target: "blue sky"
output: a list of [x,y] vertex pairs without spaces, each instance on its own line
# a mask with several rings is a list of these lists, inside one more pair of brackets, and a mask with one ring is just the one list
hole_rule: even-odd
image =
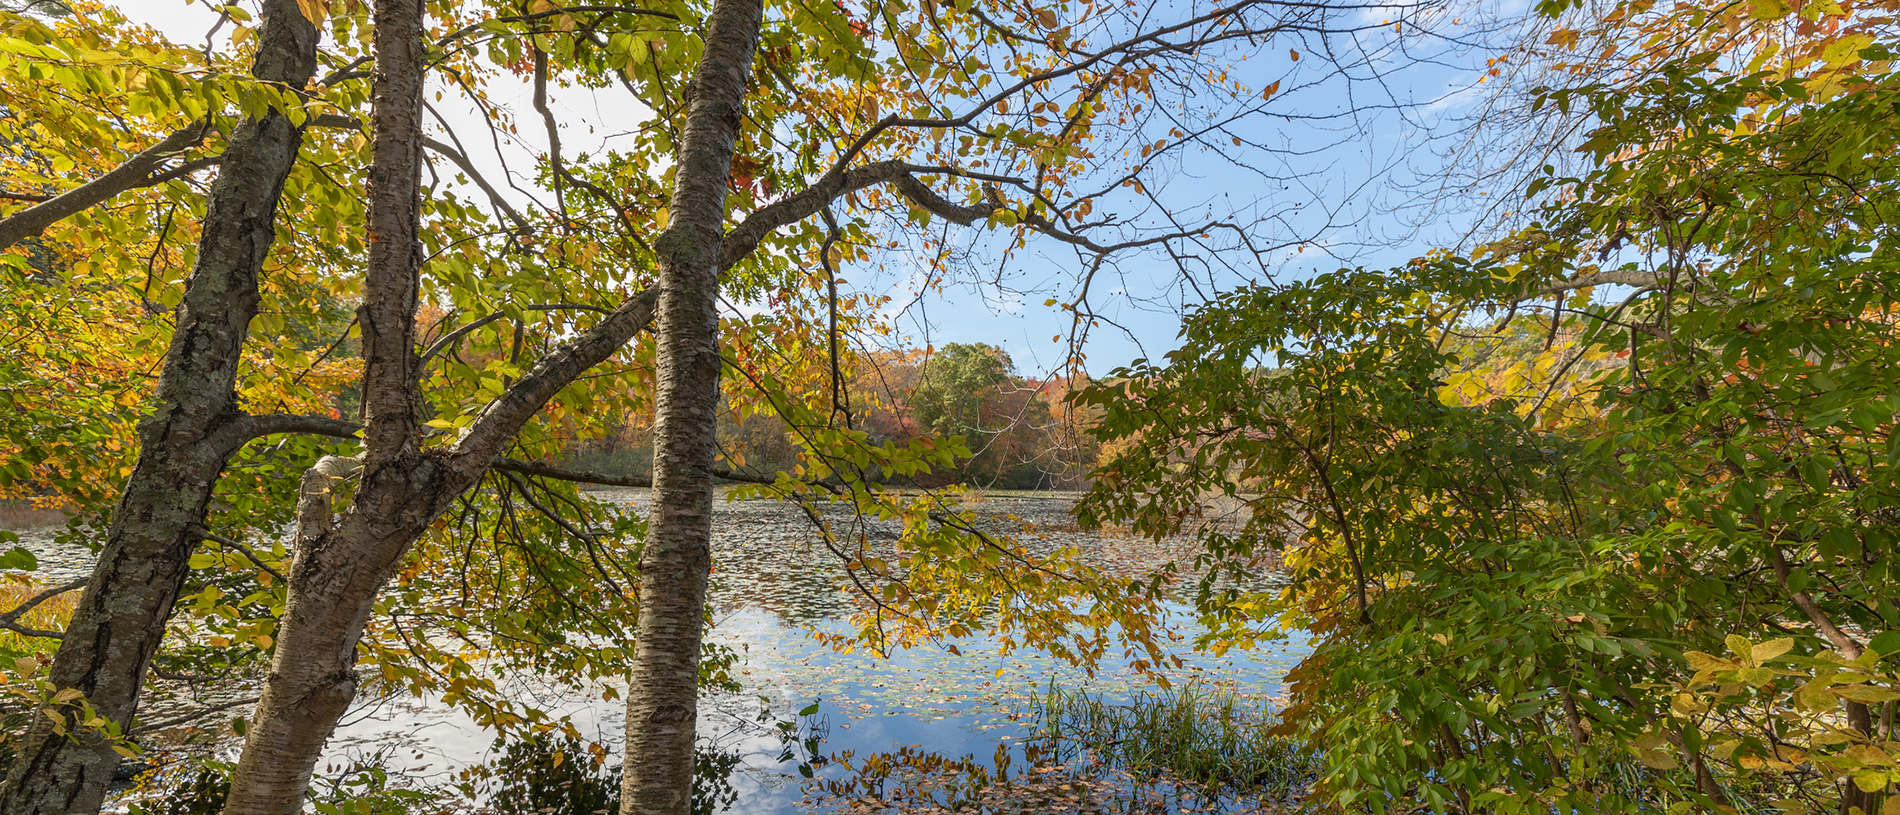
[[[1092,301],[1106,322],[1090,334],[1087,369],[1098,375],[1140,356],[1156,357],[1173,348],[1182,310],[1224,289],[1267,277],[1285,282],[1343,266],[1387,267],[1461,238],[1481,211],[1468,201],[1438,201],[1436,211],[1426,205],[1461,131],[1459,117],[1491,89],[1479,80],[1503,39],[1495,30],[1522,10],[1521,0],[1503,0],[1503,5],[1450,7],[1399,40],[1388,33],[1356,41],[1268,40],[1231,67],[1244,82],[1259,88],[1277,80],[1287,89],[1239,127],[1260,161],[1188,152],[1154,184],[1177,213],[1248,221],[1263,243],[1297,244],[1227,269],[1207,268],[1189,285],[1165,256],[1127,256],[1103,267]],[[944,237],[969,252],[969,263],[940,288],[919,292],[922,272],[902,258],[883,258],[883,266],[842,268],[849,289],[892,296],[891,315],[905,340],[916,345],[982,341],[1006,349],[1024,375],[1057,369],[1068,354],[1069,315],[1045,300],[1069,301],[1086,260],[1055,240],[1035,240],[1005,259],[993,237],[967,229]],[[630,115],[622,101],[570,88],[552,99],[569,151],[596,149],[612,137],[585,125]],[[152,25],[177,42],[201,42],[217,18],[208,3],[179,0],[122,0],[120,7],[134,20]],[[518,178],[542,149],[538,128],[525,128],[513,141],[470,157],[493,179],[512,169]],[[456,126],[477,124],[472,106],[450,99],[436,106]],[[525,84],[496,94],[496,102],[532,116]],[[1347,73],[1317,54],[1328,46],[1360,63]],[[1353,12],[1357,22],[1375,26],[1394,12],[1374,7]]]

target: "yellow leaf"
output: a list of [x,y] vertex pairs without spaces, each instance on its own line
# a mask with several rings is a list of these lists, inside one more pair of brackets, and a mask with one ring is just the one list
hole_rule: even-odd
[[1872,44],[1873,39],[1870,35],[1856,34],[1842,37],[1824,48],[1822,54],[1822,60],[1829,67],[1840,67],[1860,61],[1859,52]]
[[297,0],[298,7],[306,18],[314,24],[321,24],[327,17],[328,5],[326,0]]
[[1751,17],[1757,20],[1773,20],[1778,19],[1784,15],[1788,9],[1780,0],[1754,0],[1750,5],[1749,12]]
[[1734,670],[1740,667],[1737,663],[1702,652],[1696,651],[1686,652],[1685,657],[1692,668],[1698,671],[1719,671]]
[[1793,646],[1793,638],[1780,638],[1753,646],[1750,655],[1757,664],[1771,660],[1788,652]]

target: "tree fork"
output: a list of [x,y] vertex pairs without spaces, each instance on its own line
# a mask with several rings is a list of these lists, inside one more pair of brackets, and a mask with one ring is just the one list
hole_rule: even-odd
[[[303,131],[278,109],[242,121],[231,137],[222,168],[209,194],[197,261],[190,274],[178,320],[156,384],[151,413],[139,424],[140,455],[124,489],[88,586],[53,662],[50,679],[58,689],[78,689],[99,715],[128,728],[136,713],[140,684],[189,570],[188,563],[216,480],[240,444],[225,429],[242,420],[234,389],[249,324],[258,306],[258,279],[275,235],[278,201],[301,144]],[[35,716],[0,794],[0,811],[12,815],[62,815],[97,812],[119,760],[113,744],[95,731],[69,737],[54,733],[47,718]],[[265,0],[252,72],[257,78],[302,89],[314,74],[318,33],[293,0]]]
[[305,474],[300,491],[296,553],[271,669],[250,727],[224,810],[229,815],[297,815],[323,745],[356,693],[356,646],[380,588],[411,543],[435,516],[429,505],[441,488],[441,468],[423,457],[417,416],[414,334],[422,258],[420,238],[424,42],[422,0],[382,0],[374,6],[374,70],[371,103],[372,156],[369,170],[367,222],[369,242],[363,303],[358,312],[365,361],[363,453],[357,497],[340,523],[333,519],[331,484],[335,475],[355,470],[326,458]]

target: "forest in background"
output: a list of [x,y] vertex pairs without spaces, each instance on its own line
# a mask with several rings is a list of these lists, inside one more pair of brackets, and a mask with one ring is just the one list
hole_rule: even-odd
[[[879,474],[880,480],[924,487],[959,485],[989,489],[1076,489],[1084,486],[1101,453],[1093,434],[1093,412],[1068,403],[1068,394],[1088,381],[1058,376],[1044,379],[1021,376],[1005,351],[986,344],[950,344],[943,348],[872,354],[846,385],[846,403],[852,406],[856,426],[868,433],[868,444],[906,446],[925,439],[959,440],[970,452],[948,466],[902,478]],[[734,465],[764,472],[793,471],[800,466],[798,430],[775,412],[745,416],[729,409],[721,414],[718,430],[722,457]],[[605,425],[596,436],[565,441],[555,459],[578,470],[642,474],[652,468],[651,426],[643,414],[631,414],[622,423]]]

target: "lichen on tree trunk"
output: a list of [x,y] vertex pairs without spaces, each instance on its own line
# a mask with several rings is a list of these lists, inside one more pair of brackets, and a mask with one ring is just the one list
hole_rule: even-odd
[[364,354],[364,448],[358,492],[341,521],[333,521],[323,462],[306,474],[300,496],[296,552],[270,672],[247,735],[224,811],[232,815],[297,815],[321,750],[356,693],[356,647],[378,593],[411,543],[435,516],[428,500],[436,494],[438,467],[423,458],[417,417],[414,335],[422,254],[420,239],[424,5],[421,0],[382,0],[373,8],[375,68],[371,96],[372,157],[369,172],[367,219],[369,242],[363,303],[358,312]]
[[[78,689],[100,717],[129,726],[137,711],[140,685],[189,570],[188,563],[215,484],[230,456],[250,438],[234,390],[249,325],[259,304],[258,280],[275,235],[278,202],[302,141],[302,130],[278,110],[244,120],[229,138],[219,174],[210,190],[197,260],[190,274],[172,340],[162,364],[149,415],[139,425],[140,456],[124,488],[93,574],[53,662],[50,679],[58,689]],[[16,815],[87,813],[98,811],[119,759],[112,744],[92,730],[72,739],[54,732],[47,717],[39,717],[21,741],[9,776],[0,788],[0,812]],[[293,0],[265,0],[253,72],[258,78],[302,89],[314,74],[317,32]]]

